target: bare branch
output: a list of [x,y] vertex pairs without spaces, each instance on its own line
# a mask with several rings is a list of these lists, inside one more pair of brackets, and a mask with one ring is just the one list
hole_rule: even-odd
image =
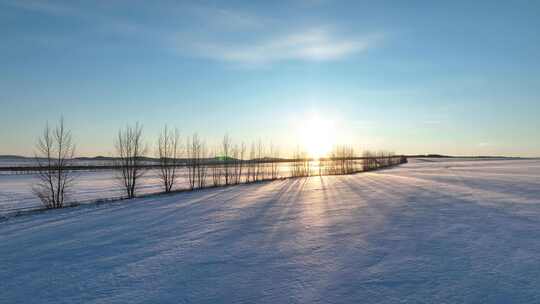
[[180,145],[180,137],[179,132],[176,128],[174,131],[169,130],[167,126],[165,126],[162,131],[158,139],[158,147],[157,147],[159,159],[159,176],[164,188],[165,192],[171,192],[177,178],[177,174],[178,160],[181,148]]
[[133,198],[136,196],[137,184],[138,180],[143,176],[144,172],[143,168],[141,166],[142,162],[142,158],[146,153],[147,148],[143,145],[142,138],[142,125],[136,122],[135,126],[127,125],[124,129],[119,130],[115,144],[118,161],[117,167],[119,179],[126,192],[127,198]]
[[74,176],[68,167],[69,163],[74,158],[75,148],[71,133],[64,125],[64,119],[60,118],[58,125],[52,130],[47,123],[41,136],[38,140],[36,146],[35,160],[37,165],[40,169],[37,175],[38,180],[37,184],[33,186],[33,192],[40,200],[46,208],[60,208],[64,207],[68,192],[75,180]]

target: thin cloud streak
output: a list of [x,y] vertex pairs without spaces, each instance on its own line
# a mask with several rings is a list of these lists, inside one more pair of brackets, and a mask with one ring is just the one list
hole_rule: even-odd
[[364,37],[357,37],[351,38],[338,36],[332,31],[324,29],[309,29],[297,33],[280,35],[272,38],[253,42],[249,44],[228,44],[225,42],[216,41],[212,42],[199,42],[192,44],[191,49],[179,48],[181,52],[192,52],[197,56],[227,62],[234,62],[244,64],[268,64],[283,61],[328,61],[341,59],[359,53],[363,52],[377,45],[382,39],[382,35],[368,35]]

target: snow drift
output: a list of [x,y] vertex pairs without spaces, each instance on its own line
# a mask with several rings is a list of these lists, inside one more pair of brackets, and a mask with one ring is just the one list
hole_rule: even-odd
[[198,191],[106,204],[51,211],[14,218],[0,223],[0,298],[2,302],[91,303],[406,303],[539,303],[540,297],[540,160],[444,162],[426,162],[418,160],[397,168],[348,176],[313,177]]

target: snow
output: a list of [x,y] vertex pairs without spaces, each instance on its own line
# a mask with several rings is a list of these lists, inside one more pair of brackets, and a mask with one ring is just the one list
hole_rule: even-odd
[[[92,171],[77,171],[73,173],[75,177],[75,182],[71,188],[67,196],[67,201],[79,204],[91,203],[101,200],[107,200],[125,197],[125,191],[121,182],[118,178],[118,171],[100,169]],[[19,211],[25,211],[39,209],[43,207],[37,196],[33,193],[32,188],[38,180],[35,174],[19,174],[0,172],[0,217],[14,214]],[[158,170],[147,170],[139,181],[139,185],[137,191],[138,195],[163,192],[163,186],[159,178],[159,174]],[[184,167],[177,170],[178,178],[174,185],[173,190],[187,189],[189,187],[187,171]],[[282,164],[279,170],[281,176],[290,176],[290,169],[287,164]],[[209,185],[212,181],[210,175],[207,179]],[[312,172],[318,172],[314,168]],[[2,162],[0,157],[0,167]]]
[[392,169],[347,176],[311,177],[150,197],[121,202],[49,211],[12,218],[0,223],[0,302],[11,303],[37,302],[42,303],[414,303],[540,303],[540,160],[440,161],[430,162],[419,159]]
[[[117,173],[111,170],[100,170],[98,171],[85,171],[75,172],[75,183],[68,196],[68,201],[73,202],[81,203],[92,202],[101,199],[122,198],[125,194],[119,179],[117,177]],[[0,215],[4,215],[13,213],[13,211],[35,209],[41,208],[42,204],[32,190],[33,185],[35,185],[38,180],[34,174],[0,174]],[[156,171],[150,171],[140,180],[141,186],[138,190],[138,194],[144,194],[163,191]]]

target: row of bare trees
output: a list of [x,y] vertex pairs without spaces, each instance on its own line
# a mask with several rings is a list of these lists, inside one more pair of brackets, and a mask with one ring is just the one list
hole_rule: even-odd
[[292,162],[290,166],[291,174],[292,177],[303,177],[312,175],[311,164],[312,162],[308,156],[307,152],[297,148],[296,152],[294,153]]
[[362,157],[357,157],[352,146],[344,145],[336,145],[326,158],[314,159],[309,158],[306,152],[298,149],[289,165],[292,177],[300,177],[316,175],[336,175],[351,174],[364,171],[368,171],[387,167],[407,162],[406,156],[397,156],[391,152],[382,151],[378,152],[364,151]]
[[221,146],[214,149],[212,154],[213,158],[210,162],[212,181],[213,186],[229,185],[242,183],[246,165],[244,159],[246,151],[246,147],[244,143],[233,145],[231,139],[228,135],[225,135],[222,141]]
[[[42,134],[37,141],[35,157],[36,164],[39,168],[37,176],[37,181],[32,190],[46,208],[61,208],[65,206],[66,200],[75,181],[74,172],[68,168],[75,155],[75,146],[71,132],[65,126],[63,118],[58,123],[53,129],[47,123]],[[139,123],[134,126],[127,126],[119,131],[115,143],[117,156],[116,166],[119,179],[128,199],[135,197],[139,179],[143,176],[142,157],[147,153],[142,141],[142,127]],[[171,174],[165,174],[167,186],[170,190],[172,184],[168,178]],[[173,170],[175,166],[167,167]]]
[[332,151],[328,160],[326,160],[323,169],[326,172],[323,174],[329,175],[350,174],[360,171],[356,166],[357,162],[354,158],[354,147],[344,145],[340,145],[335,147]]
[[230,137],[227,134],[223,139],[221,147],[214,149],[212,162],[209,162],[213,186],[228,185],[234,184],[255,182],[265,180],[273,180],[280,177],[279,166],[280,162],[279,155],[279,151],[275,146],[271,144],[269,149],[265,149],[260,139],[257,143],[252,143],[249,153],[250,159],[246,160],[247,149],[245,143],[241,143],[240,145],[232,144]]
[[[235,144],[228,135],[224,136],[219,146],[215,147],[210,154],[206,143],[196,134],[186,138],[183,146],[179,131],[165,126],[159,134],[156,145],[157,171],[164,192],[171,192],[178,188],[180,173],[185,174],[189,189],[273,180],[283,177],[297,177],[315,175],[349,174],[361,171],[367,171],[400,163],[406,162],[406,158],[386,152],[364,152],[363,159],[359,160],[351,146],[336,146],[327,157],[315,160],[310,158],[306,152],[298,149],[291,159],[280,159],[279,150],[272,144],[266,149],[260,140],[251,144],[249,155],[245,143]],[[53,129],[47,124],[37,144],[36,162],[39,167],[37,184],[32,189],[46,208],[60,208],[64,206],[70,187],[74,184],[75,176],[69,167],[75,153],[75,145],[70,131],[65,128],[63,118]],[[146,159],[148,148],[143,139],[143,126],[137,123],[120,129],[115,140],[116,157],[114,166],[119,183],[122,187],[127,198],[136,197],[141,178],[149,167],[155,168],[155,160]],[[290,172],[282,172],[287,166]]]
[[408,162],[405,156],[397,156],[392,152],[381,151],[377,152],[365,151],[362,156],[363,156],[362,169],[364,171],[376,170],[376,169],[388,167]]
[[291,166],[291,176],[298,177],[316,175],[331,175],[350,174],[361,171],[358,168],[357,161],[355,156],[353,147],[344,145],[336,145],[326,158],[314,159],[309,158],[307,152],[298,149],[294,156]]

